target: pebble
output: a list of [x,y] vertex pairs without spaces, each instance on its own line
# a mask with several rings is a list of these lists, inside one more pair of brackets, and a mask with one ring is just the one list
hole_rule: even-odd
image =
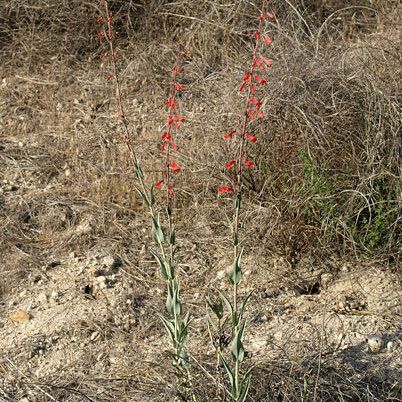
[[30,317],[30,314],[26,311],[17,311],[9,316],[9,318],[13,321],[17,323],[23,323],[29,321]]
[[51,294],[51,297],[55,299],[57,299],[59,296],[59,292],[57,290],[53,290]]
[[378,353],[381,349],[382,345],[383,342],[381,337],[379,336],[372,336],[367,339],[367,341],[368,347],[370,352],[374,353]]
[[115,267],[116,263],[116,258],[112,255],[108,255],[104,257],[103,256],[102,262],[105,267],[109,269],[111,269]]
[[216,275],[217,279],[223,279],[225,277],[226,273],[226,271],[225,270],[221,270],[219,271],[218,271]]
[[332,282],[334,278],[332,274],[330,273],[323,273],[320,279],[322,287],[326,289],[331,282]]
[[392,341],[389,341],[387,344],[387,352],[392,353],[397,347],[396,342]]
[[42,293],[38,295],[37,300],[38,303],[42,304],[47,302],[47,295],[44,293]]

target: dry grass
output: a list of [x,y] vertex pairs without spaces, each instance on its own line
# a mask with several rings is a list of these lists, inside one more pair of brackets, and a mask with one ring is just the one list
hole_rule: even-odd
[[[346,8],[343,1],[273,0],[272,5],[279,22],[269,25],[274,41],[271,55],[275,66],[265,100],[269,120],[256,128],[262,141],[254,157],[258,164],[258,175],[247,178],[248,195],[244,213],[248,216],[249,249],[261,258],[273,253],[282,255],[297,272],[300,261],[313,256],[318,261],[333,256],[377,259],[398,268],[400,247],[401,211],[400,170],[401,73],[400,24],[401,8],[398,1],[353,0]],[[106,83],[107,67],[97,61],[100,46],[96,36],[97,1],[7,0],[0,3],[0,233],[1,295],[7,295],[29,273],[40,272],[43,267],[72,251],[107,249],[120,256],[134,271],[142,244],[148,244],[146,215],[132,185],[132,178],[115,111],[113,87]],[[216,259],[224,257],[226,212],[224,202],[217,206],[216,189],[225,178],[222,166],[227,150],[221,136],[237,122],[238,100],[237,91],[247,53],[247,33],[257,9],[254,1],[115,1],[111,1],[117,21],[119,64],[123,77],[129,118],[136,149],[143,159],[150,181],[158,177],[159,129],[163,121],[163,102],[174,54],[172,44],[179,40],[186,43],[191,54],[186,66],[187,91],[181,100],[190,122],[177,140],[182,148],[180,164],[185,168],[178,189],[177,205],[180,236],[183,240],[180,253],[184,265],[198,261],[200,288],[210,286],[201,276],[216,267]],[[393,401],[398,390],[391,390],[375,372],[368,373],[337,361],[320,362],[321,357],[310,352],[312,345],[307,345],[296,358],[264,362],[251,391],[256,400],[297,400],[304,385],[303,376],[312,375],[317,400]],[[151,390],[151,373],[163,373],[164,363],[147,368],[143,385],[134,380],[139,369],[133,362],[132,373],[114,383],[100,378],[95,387],[105,387],[105,400],[119,390],[127,399],[143,386],[149,388],[149,400],[160,400],[160,380]],[[57,400],[81,401],[83,397],[67,391],[77,387],[77,377],[58,379]],[[93,380],[80,384],[83,395],[95,394]],[[197,248],[191,260],[187,246]],[[206,383],[205,373],[200,371],[200,383]],[[191,287],[192,277],[184,280],[184,286]],[[21,379],[22,388],[33,385]],[[153,276],[145,269],[143,278]],[[204,366],[204,355],[197,356]]]

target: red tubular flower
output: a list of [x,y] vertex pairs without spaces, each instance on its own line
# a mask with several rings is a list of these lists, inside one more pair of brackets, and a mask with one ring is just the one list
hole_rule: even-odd
[[225,166],[226,166],[226,169],[230,170],[234,165],[235,164],[235,160],[230,160],[232,161],[227,162]]
[[261,85],[264,85],[266,82],[266,80],[261,77],[257,74],[255,74],[254,77]]
[[272,44],[272,40],[269,35],[265,34],[264,37],[264,42],[268,45]]
[[263,56],[264,55],[259,54],[259,57],[261,60],[262,61],[269,67],[272,67],[272,62]]
[[233,130],[224,136],[225,140],[227,140],[231,138],[232,138],[232,137],[236,132],[236,130]]
[[258,115],[261,119],[265,119],[265,115],[261,112],[262,111],[258,109],[254,109],[254,110]]
[[275,19],[275,15],[273,13],[269,12],[266,14],[269,19],[274,20]]
[[172,140],[172,136],[166,132],[164,134],[163,132],[162,139],[164,141],[168,141]]
[[164,181],[165,180],[161,180],[159,181],[155,184],[155,188],[156,187],[160,189],[161,188]]
[[251,168],[256,166],[255,165],[253,162],[246,160],[243,161],[243,163],[247,166]]
[[166,101],[166,103],[171,110],[175,110],[177,107],[178,106],[177,103],[174,98],[168,98]]
[[265,66],[258,60],[258,58],[255,59],[255,63],[261,70],[265,70]]
[[246,139],[247,137],[250,141],[251,142],[255,143],[257,140],[257,138],[251,134],[250,133],[246,133],[245,136]]
[[224,186],[226,187],[221,187],[218,189],[218,193],[222,194],[230,192],[232,192],[235,190],[231,187],[228,187]]
[[181,92],[185,91],[185,89],[181,84],[176,82],[175,84],[175,88],[177,91],[181,91]]
[[103,20],[102,16],[98,16],[97,21],[98,24],[100,24],[104,21]]
[[185,122],[185,119],[178,115],[174,115],[174,117],[177,121],[181,122]]
[[181,169],[179,165],[175,162],[173,161],[169,163],[169,166],[173,173],[175,174],[179,173]]
[[254,115],[252,111],[248,109],[247,112],[248,115],[253,122],[255,119]]
[[252,103],[258,107],[262,105],[263,104],[259,101],[253,98],[249,98],[248,100],[251,104]]

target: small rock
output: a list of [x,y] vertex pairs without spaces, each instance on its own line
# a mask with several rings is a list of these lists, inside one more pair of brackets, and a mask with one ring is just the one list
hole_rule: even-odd
[[9,318],[13,321],[17,323],[23,323],[27,322],[31,318],[29,313],[25,311],[17,311],[9,316]]
[[65,172],[64,171],[66,177],[69,177],[71,174],[71,170],[70,169],[66,169]]
[[43,304],[47,302],[47,295],[44,293],[40,293],[42,294],[39,294],[36,300],[39,304]]
[[345,273],[349,272],[350,270],[350,268],[348,264],[344,264],[341,268],[341,271]]
[[99,332],[96,331],[92,333],[90,339],[91,341],[95,341],[99,336]]
[[392,341],[389,341],[387,344],[387,352],[392,353],[395,349],[396,351],[397,346],[396,342]]
[[53,301],[57,301],[60,295],[58,291],[57,290],[53,290],[51,294],[51,296],[50,296]]
[[84,221],[76,227],[75,231],[77,235],[87,234],[91,232],[92,230],[91,224],[87,221]]
[[222,270],[218,271],[216,275],[217,279],[221,279],[220,280],[224,278],[226,276],[226,272],[225,270]]
[[111,269],[115,267],[117,262],[115,257],[112,255],[108,255],[104,257],[103,256],[102,262],[105,267],[109,269]]
[[107,287],[106,280],[107,280],[105,276],[99,276],[95,278],[96,281],[99,289],[105,289]]
[[322,287],[326,289],[331,282],[332,282],[334,278],[332,274],[330,273],[323,273],[320,279]]
[[381,350],[383,341],[382,342],[382,338],[378,336],[371,336],[371,337],[367,339],[368,348],[370,352],[374,353],[378,353]]

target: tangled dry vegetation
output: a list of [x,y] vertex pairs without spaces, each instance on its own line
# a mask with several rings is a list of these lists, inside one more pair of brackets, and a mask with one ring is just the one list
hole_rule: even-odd
[[[97,372],[91,357],[81,353],[69,369],[36,377],[29,366],[17,370],[9,349],[0,359],[0,400],[65,401],[100,400],[161,401],[173,394],[162,352],[143,352],[159,344],[155,339],[163,333],[155,318],[160,296],[151,292],[159,280],[146,249],[149,244],[147,216],[135,191],[118,120],[115,115],[114,88],[105,80],[109,67],[99,61],[100,46],[97,34],[98,1],[92,0],[3,0],[0,6],[0,315],[4,315],[22,292],[37,292],[29,284],[50,278],[47,269],[79,270],[78,265],[104,253],[118,256],[127,289],[136,289],[131,302],[146,314],[124,328],[109,320],[110,306],[99,307],[99,321],[90,322],[94,331],[105,325],[103,349],[110,350],[112,341],[124,346],[129,336],[142,352],[129,351],[120,371]],[[249,285],[269,282],[270,296],[257,292],[257,301],[269,299],[274,309],[280,292],[297,287],[297,294],[312,296],[316,282],[304,282],[314,276],[307,267],[323,267],[336,277],[337,267],[348,261],[356,265],[379,264],[377,275],[398,275],[401,225],[400,149],[401,103],[401,8],[399,1],[385,0],[336,0],[272,0],[277,20],[269,25],[274,42],[270,53],[275,65],[263,104],[270,118],[255,128],[261,142],[253,158],[258,164],[257,174],[246,178],[247,249],[255,259],[248,263],[259,268]],[[164,119],[164,100],[174,53],[173,43],[184,42],[189,50],[182,103],[189,123],[179,138],[183,171],[177,191],[177,214],[181,264],[185,276],[183,293],[199,295],[192,302],[197,330],[202,335],[203,296],[216,280],[216,272],[226,267],[226,206],[217,203],[216,189],[225,176],[223,169],[226,151],[222,135],[239,117],[237,92],[249,46],[247,35],[258,11],[257,1],[118,0],[110,2],[116,19],[118,59],[135,147],[145,164],[149,180],[158,178],[159,135]],[[287,352],[280,361],[270,355],[262,359],[251,392],[255,401],[335,400],[350,401],[397,401],[401,396],[401,384],[389,373],[380,373],[381,359],[355,366],[345,351],[335,357],[336,347],[326,344],[326,339],[315,337],[311,344],[288,341],[297,352]],[[200,342],[194,360],[201,389],[210,379],[213,363]],[[395,311],[391,309],[383,327],[400,334]],[[276,279],[267,279],[264,262],[281,261],[269,271]],[[255,304],[252,314],[256,323],[261,315]],[[209,400],[214,400],[214,391],[207,390]]]

